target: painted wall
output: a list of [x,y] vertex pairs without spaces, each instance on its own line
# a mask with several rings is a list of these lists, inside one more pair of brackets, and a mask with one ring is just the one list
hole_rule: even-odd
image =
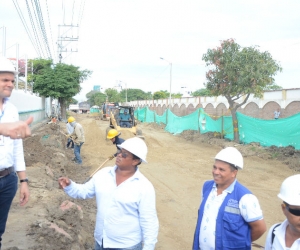
[[[262,98],[255,98],[251,94],[248,100],[238,111],[248,116],[263,119],[274,119],[274,111],[279,108],[281,112],[280,118],[287,117],[296,114],[300,112],[300,88],[293,89],[287,89],[272,91],[265,91]],[[178,116],[184,116],[193,112],[198,108],[203,108],[207,114],[216,118],[222,115],[230,115],[229,105],[225,97],[221,96],[216,97],[189,97],[171,100],[171,111]],[[157,115],[162,115],[169,106],[168,104],[169,100],[167,98],[162,100],[146,100],[130,102],[130,105],[136,107],[143,107],[148,106],[151,110],[156,111]],[[241,100],[237,100],[237,103],[241,103],[243,99]]]
[[40,122],[46,118],[46,113],[51,115],[51,105],[50,98],[48,98],[40,97],[36,95],[29,92],[26,92],[26,93],[22,90],[13,90],[11,97],[9,98],[12,103],[16,106],[19,112],[20,118],[20,120],[26,120],[29,116],[33,116],[34,119],[33,124]]

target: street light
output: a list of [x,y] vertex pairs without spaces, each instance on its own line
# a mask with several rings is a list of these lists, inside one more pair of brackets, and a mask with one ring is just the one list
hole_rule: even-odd
[[161,57],[160,58],[160,59],[165,61],[169,63],[170,67],[170,90],[169,101],[169,105],[171,105],[171,93],[172,79],[172,63]]
[[[126,101],[127,104],[127,83],[122,81],[118,81],[121,83],[124,83],[125,85]],[[120,86],[122,90],[122,85],[120,85]]]

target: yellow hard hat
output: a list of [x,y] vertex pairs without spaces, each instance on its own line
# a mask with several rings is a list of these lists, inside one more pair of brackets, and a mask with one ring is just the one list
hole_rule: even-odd
[[120,135],[122,133],[119,133],[116,129],[113,129],[109,130],[107,135],[107,139],[111,139],[115,137]]
[[75,118],[71,116],[68,118],[68,122],[71,123],[75,121]]

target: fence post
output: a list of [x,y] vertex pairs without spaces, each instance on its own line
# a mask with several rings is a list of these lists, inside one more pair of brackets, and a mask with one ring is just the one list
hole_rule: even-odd
[[223,113],[223,108],[222,110],[222,114],[221,127],[221,138],[223,138],[224,122]]
[[198,128],[200,135],[201,133],[201,132],[200,125],[201,127],[200,122],[200,108],[198,108]]

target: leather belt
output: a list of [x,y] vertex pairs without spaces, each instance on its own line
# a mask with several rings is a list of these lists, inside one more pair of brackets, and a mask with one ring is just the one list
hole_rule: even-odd
[[14,167],[10,167],[5,169],[4,169],[0,171],[0,178],[4,177],[8,175],[13,172],[14,172]]

